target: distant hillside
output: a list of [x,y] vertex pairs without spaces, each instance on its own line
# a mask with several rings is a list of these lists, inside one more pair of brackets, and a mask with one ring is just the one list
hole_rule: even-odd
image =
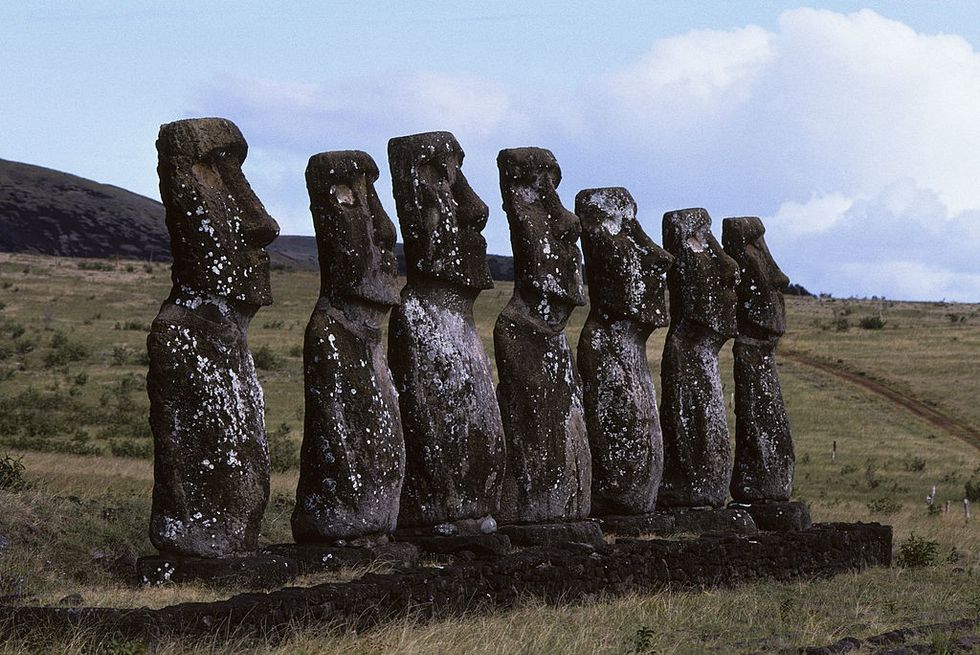
[[[0,159],[0,252],[23,252],[61,256],[99,258],[123,258],[160,261],[170,261],[169,239],[164,222],[164,208],[160,202],[111,185],[107,185],[47,168]],[[273,263],[276,267],[319,268],[314,237],[282,235],[269,248]],[[491,275],[497,280],[513,280],[513,262],[510,256],[489,255]],[[400,271],[404,274],[406,265],[400,243],[396,248]]]

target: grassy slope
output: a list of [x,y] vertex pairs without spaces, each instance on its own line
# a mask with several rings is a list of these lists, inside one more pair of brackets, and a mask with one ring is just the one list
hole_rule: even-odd
[[[785,361],[780,369],[798,451],[797,495],[810,503],[816,520],[881,520],[895,525],[898,544],[913,531],[940,543],[939,556],[955,560],[924,571],[874,571],[806,585],[754,585],[736,590],[667,593],[553,610],[532,602],[511,612],[421,626],[406,620],[364,637],[300,634],[283,648],[312,652],[358,650],[494,652],[507,651],[623,652],[645,641],[659,652],[688,652],[712,645],[728,651],[737,642],[776,636],[775,644],[826,643],[844,634],[873,634],[901,624],[920,623],[980,611],[980,523],[962,521],[963,484],[980,465],[979,452],[875,396],[805,366]],[[0,533],[12,541],[0,554],[0,596],[21,590],[45,603],[77,591],[90,603],[109,605],[161,605],[181,599],[208,599],[221,594],[204,587],[133,592],[122,585],[109,563],[118,556],[150,551],[145,529],[151,473],[150,460],[110,454],[147,452],[142,356],[145,330],[170,286],[166,267],[120,264],[113,270],[80,270],[78,260],[0,254],[0,377],[0,401],[22,400],[15,422],[0,420],[0,453],[14,443],[34,449],[19,452],[38,487],[21,493],[0,492]],[[980,318],[976,306],[788,299],[791,329],[784,346],[835,361],[889,382],[972,425],[979,425]],[[315,272],[276,272],[273,281],[277,304],[258,313],[249,337],[253,348],[269,347],[282,366],[260,374],[266,390],[269,429],[298,441],[302,423],[302,374],[298,348],[318,284]],[[271,541],[286,540],[296,472],[276,473],[264,533]],[[492,323],[511,292],[507,284],[481,295],[476,318],[492,358]],[[52,340],[58,332],[90,349],[79,362],[52,363]],[[855,325],[861,317],[881,313],[886,322],[884,330],[834,330],[835,311]],[[939,502],[953,501],[949,515],[928,516],[923,498],[935,483]],[[892,515],[872,514],[867,504],[886,498],[896,506]],[[649,352],[656,377],[663,330],[650,339]],[[568,337],[574,345],[587,311],[573,314]],[[732,390],[729,346],[722,352],[727,389]],[[46,450],[102,451],[101,456],[37,451]],[[830,462],[830,444],[838,442],[838,461]],[[945,314],[967,316],[954,324]]]

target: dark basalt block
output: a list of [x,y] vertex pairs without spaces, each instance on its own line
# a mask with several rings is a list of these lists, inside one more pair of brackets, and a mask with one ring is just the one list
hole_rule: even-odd
[[539,148],[503,149],[498,156],[500,186],[514,254],[515,282],[513,295],[497,319],[493,333],[499,383],[497,392],[507,445],[507,465],[498,517],[501,523],[560,522],[588,518],[591,508],[591,459],[583,405],[581,384],[564,329],[572,309],[584,304],[580,253],[576,245],[580,232],[578,217],[563,207],[556,190],[562,175],[552,152]]
[[150,586],[173,583],[201,582],[214,585],[252,589],[274,588],[283,584],[303,573],[297,560],[270,553],[257,554],[223,558],[192,558],[170,557],[165,555],[141,557],[137,561],[137,580],[139,585]]
[[419,554],[417,548],[410,543],[391,542],[367,546],[342,546],[307,543],[301,544],[277,544],[264,548],[262,552],[284,557],[297,562],[302,574],[353,566],[366,565],[375,562],[387,563],[399,567],[410,567],[417,563]]
[[551,546],[566,543],[586,544],[593,547],[599,547],[605,544],[603,533],[598,521],[591,520],[557,523],[545,523],[521,525],[517,524],[503,525],[498,528],[499,532],[508,536],[515,546]]
[[645,514],[629,515],[605,515],[597,518],[604,533],[633,537],[652,534],[672,534],[675,530],[675,518],[673,513],[667,512],[654,512]]
[[759,531],[753,519],[749,512],[741,508],[707,508],[703,509],[691,508],[675,509],[667,510],[674,518],[676,532],[683,532],[697,534],[705,533],[754,534]]
[[738,509],[748,512],[752,517],[758,529],[764,531],[796,531],[805,530],[810,527],[812,523],[808,508],[803,503],[795,501],[768,501],[759,503],[745,504],[733,502],[728,506],[732,509]]
[[508,536],[499,533],[485,534],[447,535],[427,534],[401,535],[396,533],[395,537],[414,546],[425,553],[444,555],[460,555],[470,552],[475,559],[492,559],[504,556],[511,552],[512,544],[511,540]]

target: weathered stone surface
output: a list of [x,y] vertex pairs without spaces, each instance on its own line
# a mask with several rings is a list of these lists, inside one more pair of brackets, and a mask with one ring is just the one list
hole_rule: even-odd
[[675,530],[675,518],[671,512],[653,512],[652,513],[628,515],[603,515],[598,519],[604,533],[626,536],[638,536],[652,534],[672,534]]
[[399,537],[425,553],[444,555],[456,555],[466,552],[479,559],[497,558],[508,554],[511,550],[511,541],[508,536],[497,532],[490,534],[472,534],[444,535],[434,534]]
[[743,510],[750,514],[759,530],[770,531],[793,531],[804,530],[810,527],[812,523],[808,508],[803,503],[794,501],[765,501],[748,504],[734,502],[730,503],[729,507]]
[[514,256],[515,278],[514,294],[496,321],[493,332],[499,385],[498,395],[507,443],[507,467],[499,517],[501,523],[529,523],[579,520],[588,517],[590,509],[591,461],[583,409],[581,385],[564,329],[572,309],[585,303],[582,286],[581,255],[576,244],[581,231],[578,218],[563,207],[556,190],[562,175],[552,152],[539,148],[502,149],[497,159],[504,210],[507,214]]
[[642,514],[654,511],[663,468],[663,442],[654,386],[646,353],[646,341],[655,328],[668,325],[665,301],[666,275],[673,257],[654,243],[645,233],[636,218],[636,203],[624,187],[581,190],[576,197],[576,213],[582,224],[582,242],[589,285],[590,311],[578,343],[578,366],[582,377],[584,405],[592,458],[592,516]]
[[463,152],[453,136],[446,132],[433,132],[391,139],[388,147],[394,193],[408,264],[408,283],[402,291],[402,304],[393,310],[389,328],[389,362],[398,392],[407,458],[398,524],[405,527],[431,526],[494,515],[498,507],[504,462],[504,437],[488,358],[474,324],[473,303],[481,290],[492,287],[486,260],[486,244],[481,234],[489,210],[471,188],[461,170]]
[[664,247],[676,257],[668,276],[671,322],[666,339],[661,366],[661,398],[660,415],[664,441],[664,471],[657,502],[663,507],[723,506],[727,497],[732,468],[731,445],[717,354],[726,341],[736,336],[736,299],[737,265],[724,251],[710,231],[711,218],[704,209],[686,209],[665,214],[663,220]]
[[405,451],[397,395],[382,344],[381,327],[390,307],[398,304],[397,269],[394,253],[395,230],[373,187],[379,171],[368,153],[354,151],[320,153],[311,157],[306,173],[321,267],[320,296],[306,330],[304,349],[305,398],[305,422],[297,500],[291,523],[294,538],[297,542],[348,540],[368,535],[388,533],[395,528],[405,465]]
[[699,508],[695,509],[683,508],[667,510],[673,515],[676,532],[684,532],[698,534],[710,532],[715,533],[755,534],[758,529],[750,513],[741,507],[730,507],[728,508]]
[[593,519],[582,521],[568,521],[559,523],[517,524],[504,525],[500,527],[500,532],[508,536],[513,544],[519,546],[547,546],[567,543],[584,544],[594,547],[599,547],[605,543],[602,530],[599,523]]
[[151,638],[174,633],[190,636],[229,633],[235,636],[281,634],[282,628],[305,625],[362,631],[408,613],[421,618],[441,618],[511,606],[531,595],[550,603],[576,603],[602,594],[609,596],[657,591],[667,585],[678,588],[727,586],[761,580],[808,580],[891,563],[892,528],[875,524],[821,524],[803,532],[763,533],[749,537],[738,535],[707,535],[691,540],[625,539],[596,548],[542,547],[526,549],[498,559],[461,562],[438,568],[425,568],[366,576],[344,584],[330,583],[303,588],[288,588],[265,594],[249,593],[218,602],[181,604],[155,610],[144,608],[132,610],[101,608],[0,607],[0,637],[17,638],[41,631],[46,635],[84,630],[130,638]]
[[781,391],[775,354],[776,345],[786,328],[783,291],[790,282],[772,258],[764,239],[765,228],[761,220],[754,217],[726,218],[723,223],[723,242],[725,250],[739,265],[740,280],[737,286],[738,304],[737,318],[738,334],[734,347],[735,401],[736,426],[734,467],[730,493],[736,501],[750,503],[766,500],[788,500],[792,492],[795,463],[793,444],[786,410]]
[[221,558],[185,558],[164,556],[148,556],[137,559],[137,578],[140,585],[154,586],[164,584],[179,584],[193,582],[204,582],[211,585],[241,587],[247,589],[261,589],[279,586],[303,573],[297,561],[284,556],[265,553],[254,554]]
[[382,562],[401,567],[414,566],[418,560],[418,549],[412,544],[399,542],[376,543],[369,546],[348,546],[340,547],[313,543],[293,544],[278,544],[266,547],[261,552],[287,558],[296,562],[301,574],[367,564],[374,562]]
[[223,118],[183,120],[162,126],[158,140],[160,186],[173,253],[173,288],[152,325],[147,341],[150,364],[147,380],[154,445],[154,481],[150,528],[151,541],[162,553],[198,557],[223,557],[255,550],[269,490],[269,462],[263,412],[263,397],[246,339],[247,326],[259,307],[271,303],[268,256],[263,248],[275,238],[279,230],[249,186],[240,169],[248,147],[236,126]]

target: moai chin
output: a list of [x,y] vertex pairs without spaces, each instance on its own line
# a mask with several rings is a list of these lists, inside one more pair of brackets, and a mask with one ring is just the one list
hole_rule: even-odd
[[154,481],[150,528],[151,542],[162,552],[175,555],[214,558],[254,551],[257,546],[260,523],[269,495],[269,459],[263,412],[263,396],[246,339],[248,324],[260,306],[271,304],[269,258],[264,248],[278,235],[278,227],[251,189],[240,169],[248,148],[237,126],[223,118],[181,120],[161,127],[156,145],[159,157],[158,173],[173,257],[173,287],[153,323],[147,340],[150,364],[147,379],[154,447]]
[[736,301],[737,265],[724,251],[710,231],[711,219],[705,209],[686,209],[665,214],[663,220],[663,246],[676,257],[668,277],[671,322],[663,351],[660,417],[664,440],[664,472],[658,496],[659,505],[669,507],[722,507],[727,497],[732,468],[731,446],[717,354],[725,342],[736,336]]
[[539,148],[502,149],[497,158],[504,209],[508,218],[514,257],[515,279],[513,296],[498,318],[494,328],[495,353],[499,380],[498,394],[507,442],[507,465],[500,516],[506,523],[541,523],[582,520],[590,514],[591,462],[579,377],[564,330],[567,321],[574,308],[585,304],[581,272],[581,255],[576,245],[581,231],[578,218],[562,206],[556,190],[562,175],[552,152]]
[[380,174],[372,157],[361,151],[322,152],[310,158],[306,176],[317,242],[321,274],[320,295],[306,330],[304,344],[305,422],[297,500],[291,522],[296,542],[333,542],[376,538],[395,530],[405,465],[405,452],[397,396],[382,344],[381,328],[389,309],[399,303],[394,226],[383,208],[373,185]]
[[758,217],[726,218],[723,222],[723,244],[725,250],[739,265],[737,320],[738,334],[734,345],[735,401],[736,427],[734,467],[730,493],[734,500],[742,503],[789,500],[792,491],[795,461],[792,439],[778,375],[775,354],[777,343],[787,328],[783,292],[790,282],[772,258],[764,239],[765,227]]
[[407,458],[398,523],[400,528],[432,528],[436,534],[455,535],[470,530],[494,532],[504,464],[504,437],[488,358],[474,323],[473,304],[480,291],[492,287],[482,232],[488,216],[488,208],[471,188],[461,170],[464,152],[449,132],[432,132],[390,139],[388,146],[394,195],[405,246],[408,282],[401,294],[401,305],[393,310],[389,328],[389,361],[398,392]]
[[639,515],[654,511],[663,469],[663,441],[654,386],[646,353],[646,341],[654,329],[668,325],[665,295],[667,272],[674,258],[650,239],[636,219],[636,202],[624,187],[581,190],[576,197],[575,212],[582,224],[582,239],[591,308],[578,343],[578,366],[582,377],[585,412],[592,457],[592,515]]

